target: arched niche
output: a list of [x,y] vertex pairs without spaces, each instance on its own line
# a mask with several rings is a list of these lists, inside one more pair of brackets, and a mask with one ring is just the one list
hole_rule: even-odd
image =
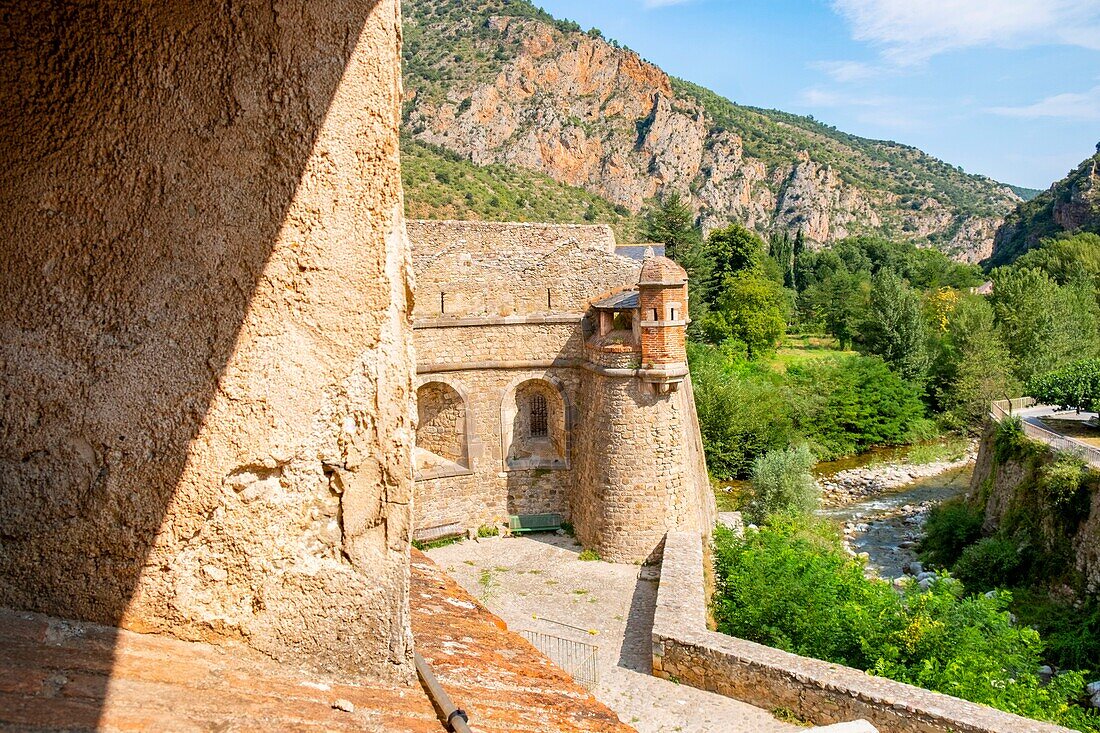
[[545,469],[568,469],[570,410],[563,383],[547,374],[546,376],[533,378],[517,378],[505,391],[501,407],[501,441],[504,470]]
[[436,378],[427,378],[420,381],[416,391],[418,417],[414,455],[416,479],[435,478],[470,473],[470,419],[467,400],[464,392],[459,385]]

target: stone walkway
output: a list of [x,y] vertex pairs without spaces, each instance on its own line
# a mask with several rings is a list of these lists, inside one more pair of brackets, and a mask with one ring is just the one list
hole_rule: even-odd
[[651,627],[659,575],[657,569],[577,559],[581,548],[569,537],[542,534],[525,537],[468,541],[429,551],[427,555],[514,630],[534,630],[599,646],[599,685],[593,690],[595,696],[641,733],[770,733],[774,731],[797,731],[805,729],[776,720],[769,712],[741,702],[651,676]]

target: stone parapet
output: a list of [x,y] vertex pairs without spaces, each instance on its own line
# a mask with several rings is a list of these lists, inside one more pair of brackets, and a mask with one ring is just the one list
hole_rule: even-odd
[[804,719],[825,725],[861,717],[892,733],[1069,733],[1070,729],[1033,720],[838,665],[781,651],[770,647],[707,630],[703,540],[699,532],[670,532],[665,539],[663,562],[653,627],[653,673],[658,676],[748,702],[766,708],[788,708]]

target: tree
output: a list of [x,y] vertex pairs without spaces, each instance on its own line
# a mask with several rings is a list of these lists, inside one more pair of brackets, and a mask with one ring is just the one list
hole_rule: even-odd
[[829,334],[837,338],[841,349],[850,349],[866,310],[869,290],[869,280],[864,273],[850,273],[842,269],[827,273],[821,281],[812,285],[804,292],[800,301],[800,311],[807,320],[817,323]]
[[743,270],[763,268],[766,257],[766,246],[760,236],[739,224],[733,224],[728,227],[711,232],[706,241],[705,250],[706,255],[711,264],[709,288],[714,300],[718,299],[727,280],[730,276]]
[[878,355],[899,372],[904,378],[918,382],[925,377],[929,363],[927,347],[928,335],[918,296],[903,280],[891,271],[885,270],[873,277],[867,314],[859,329],[860,350],[864,353]]
[[664,243],[666,255],[683,265],[679,258],[681,250],[699,242],[701,238],[695,226],[695,219],[691,210],[683,201],[679,193],[674,191],[663,198],[658,204],[647,211],[644,218],[644,234],[651,242]]
[[1013,265],[1018,268],[1030,268],[1042,270],[1058,283],[1063,285],[1071,282],[1083,280],[1100,286],[1100,234],[1090,233],[1081,233],[1075,235],[1043,240],[1042,245],[1025,253]]
[[788,232],[784,231],[771,237],[769,243],[769,253],[782,273],[784,287],[795,288],[795,261],[794,244]]
[[753,497],[745,508],[746,518],[753,523],[761,524],[771,516],[777,514],[805,515],[817,508],[820,502],[820,493],[811,471],[816,459],[804,444],[796,447],[770,451],[754,460],[752,471],[752,481]]
[[1100,409],[1100,359],[1088,359],[1076,362],[1057,370],[1040,375],[1029,381],[1026,390],[1027,394],[1042,403],[1074,408],[1078,411],[1084,410],[1093,411]]
[[990,304],[980,296],[961,297],[946,315],[946,324],[933,367],[932,390],[945,421],[953,427],[974,430],[981,426],[992,400],[1015,397],[1020,387],[1013,373],[1010,353],[999,336]]
[[1026,382],[1036,375],[1051,371],[1077,360],[1100,355],[1099,316],[1093,286],[1080,282],[1059,286],[1046,272],[1028,267],[1004,267],[993,271],[994,290],[990,300],[1002,339],[1012,355],[1015,374],[1020,381]]
[[728,276],[723,283],[720,295],[707,316],[707,321],[703,327],[709,341],[717,344],[731,337],[745,343],[750,359],[773,348],[786,329],[785,308],[787,301],[783,288],[776,282],[764,276],[758,270],[750,269],[740,271]]

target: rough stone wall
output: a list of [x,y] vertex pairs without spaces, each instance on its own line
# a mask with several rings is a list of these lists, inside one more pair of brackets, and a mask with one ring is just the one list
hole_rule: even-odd
[[[530,369],[477,369],[419,375],[421,381],[439,380],[470,396],[465,408],[470,413],[473,432],[469,448],[469,474],[424,479],[416,481],[415,526],[420,529],[457,522],[466,529],[504,522],[509,514],[558,513],[569,516],[568,496],[575,479],[572,461],[563,461],[556,467],[506,470],[504,456],[509,447],[502,442],[502,404],[507,400],[515,403],[515,390],[530,379],[560,382],[570,403],[576,393],[579,377],[575,368]],[[564,424],[568,419],[568,413],[563,411],[561,419]],[[573,452],[573,441],[570,437],[567,444]]]
[[1052,505],[1046,493],[1039,488],[1042,469],[1059,458],[1056,451],[1037,441],[1027,441],[1024,448],[998,461],[995,448],[996,423],[991,423],[983,434],[967,499],[985,510],[984,532],[992,534],[1006,521],[1019,522],[1022,516],[1030,521],[1020,529],[1033,532],[1037,546],[1053,549],[1068,538],[1071,544],[1076,568],[1082,575],[1087,592],[1100,595],[1100,474],[1095,468],[1089,469],[1082,491],[1085,495],[1074,517],[1069,517],[1064,509]]
[[699,444],[697,420],[689,390],[660,394],[653,387],[633,377],[613,377],[587,372],[581,384],[580,404],[584,405],[584,420],[575,439],[583,447],[578,453],[578,482],[571,504],[573,522],[582,545],[594,548],[603,559],[622,562],[637,562],[658,559],[664,534],[677,528],[704,531],[710,527],[716,512]]
[[553,313],[584,313],[590,300],[610,290],[632,285],[638,280],[639,263],[614,253],[614,234],[605,226],[526,224],[483,222],[413,222],[409,224],[417,278],[416,319],[477,316],[508,316]]
[[451,387],[440,383],[430,383],[419,388],[416,393],[418,416],[416,435],[416,446],[452,462],[462,464],[466,461],[465,406],[461,396]]
[[8,6],[1,38],[0,201],[0,377],[0,605],[207,640],[242,639],[276,658],[323,668],[409,678],[412,670],[407,598],[411,477],[411,270],[402,214],[398,155],[400,18],[397,0],[251,2],[230,6],[105,0],[92,4],[18,2]]
[[458,368],[472,364],[522,364],[533,361],[546,362],[560,360],[569,364],[584,357],[584,343],[581,315],[572,316],[559,323],[508,323],[461,326],[438,321],[430,326],[420,323],[416,327],[415,336],[417,359],[420,373],[425,373]]

